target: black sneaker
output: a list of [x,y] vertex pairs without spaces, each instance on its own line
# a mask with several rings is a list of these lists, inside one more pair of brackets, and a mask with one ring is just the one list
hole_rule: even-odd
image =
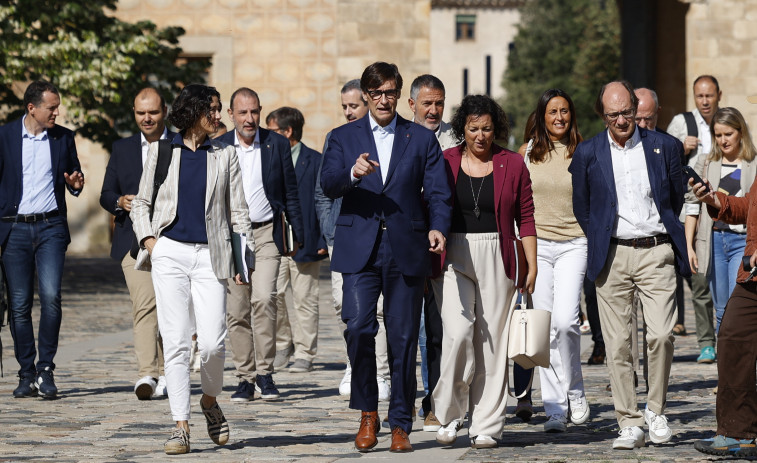
[[255,388],[251,383],[245,380],[241,380],[238,385],[236,392],[232,394],[230,400],[233,402],[241,402],[252,401],[254,397],[254,392]]
[[35,397],[38,395],[38,391],[37,387],[35,383],[35,374],[29,374],[24,376],[20,376],[19,380],[19,384],[17,388],[13,392],[13,397],[18,398]]
[[265,375],[257,375],[256,380],[255,389],[260,393],[260,397],[265,400],[270,400],[279,398],[280,396],[279,392],[275,385],[274,381],[271,374]]
[[54,382],[53,372],[50,367],[46,367],[42,371],[38,372],[36,380],[36,386],[39,391],[40,396],[46,399],[53,399],[57,397],[58,390]]

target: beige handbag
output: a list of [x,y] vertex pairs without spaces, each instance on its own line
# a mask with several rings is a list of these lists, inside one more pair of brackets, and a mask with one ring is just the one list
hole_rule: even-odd
[[551,312],[544,310],[534,309],[530,294],[526,294],[526,303],[517,304],[511,312],[508,335],[508,357],[524,368],[528,369],[538,366],[548,368],[550,363],[550,346]]

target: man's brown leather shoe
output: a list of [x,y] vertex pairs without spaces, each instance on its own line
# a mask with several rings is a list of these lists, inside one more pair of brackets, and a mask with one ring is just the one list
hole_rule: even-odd
[[358,451],[363,452],[368,452],[376,446],[378,442],[376,435],[380,428],[379,419],[377,411],[373,411],[371,412],[362,412],[359,431],[358,432],[355,439],[355,446]]
[[392,443],[390,449],[391,452],[412,452],[413,450],[409,440],[408,434],[398,426],[395,426],[392,430]]

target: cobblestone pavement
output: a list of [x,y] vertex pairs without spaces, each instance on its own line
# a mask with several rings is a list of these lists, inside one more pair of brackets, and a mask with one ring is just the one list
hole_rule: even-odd
[[[227,354],[224,394],[218,399],[232,427],[229,445],[218,448],[209,440],[199,406],[199,373],[192,373],[192,452],[188,455],[168,458],[161,449],[172,427],[167,400],[139,402],[133,393],[136,371],[132,345],[130,304],[120,268],[113,260],[71,257],[67,258],[63,298],[63,323],[55,373],[60,392],[59,400],[14,399],[11,394],[17,383],[11,336],[6,326],[0,333],[4,347],[5,378],[0,379],[0,461],[162,461],[171,460],[223,462],[238,461],[299,461],[328,462],[352,458],[409,461],[702,461],[707,459],[692,448],[695,440],[710,436],[714,427],[716,365],[698,365],[695,360],[698,353],[695,336],[677,337],[675,357],[670,383],[667,414],[675,435],[671,444],[649,446],[633,451],[611,451],[611,444],[617,430],[610,394],[605,388],[609,381],[606,366],[583,366],[583,371],[592,417],[586,425],[569,427],[565,434],[543,434],[544,416],[537,387],[534,396],[538,412],[529,424],[519,422],[510,406],[500,449],[472,450],[464,430],[453,448],[443,450],[434,442],[434,434],[421,431],[422,421],[418,420],[411,438],[416,452],[404,455],[389,454],[389,434],[383,430],[375,453],[357,454],[352,444],[359,414],[348,408],[348,399],[337,394],[337,387],[343,371],[344,348],[330,301],[330,289],[326,265],[322,267],[320,344],[314,371],[306,374],[278,373],[274,376],[282,395],[279,401],[269,402],[257,399],[247,404],[229,403],[229,397],[236,385],[230,358]],[[691,307],[687,305],[686,328],[694,332],[694,319]],[[591,350],[590,336],[582,336],[584,362]],[[645,400],[643,382],[638,394],[642,408]],[[386,416],[386,403],[380,403],[380,415]]]

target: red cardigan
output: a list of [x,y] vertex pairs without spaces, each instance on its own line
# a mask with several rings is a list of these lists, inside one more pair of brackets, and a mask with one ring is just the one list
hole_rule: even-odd
[[[515,224],[517,224],[521,236],[536,236],[534,216],[534,208],[530,175],[522,157],[517,153],[505,149],[495,144],[491,146],[492,154],[495,203],[495,212],[503,262],[507,277],[513,279],[516,272],[511,241],[516,237]],[[445,164],[454,207],[454,191],[460,169],[464,144],[443,151]],[[434,260],[433,277],[438,277],[444,267],[446,252]]]

